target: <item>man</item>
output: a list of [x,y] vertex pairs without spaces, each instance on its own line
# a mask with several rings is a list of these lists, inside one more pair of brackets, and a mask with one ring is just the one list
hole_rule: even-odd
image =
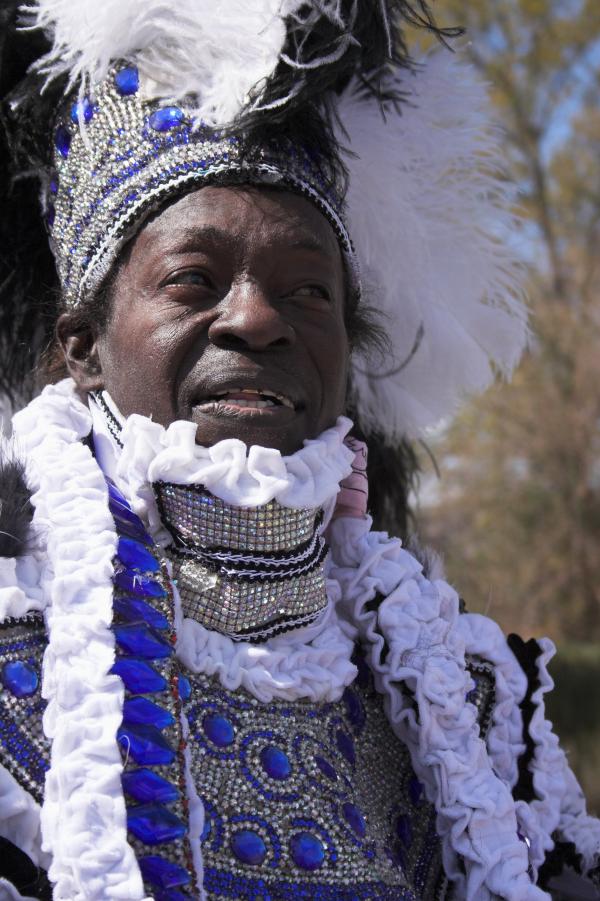
[[[507,641],[493,622],[461,611],[456,592],[384,533],[373,532],[367,510],[366,451],[344,414],[354,408],[366,432],[413,435],[491,377],[491,362],[509,369],[523,347],[524,327],[514,260],[497,244],[495,226],[510,224],[509,200],[492,168],[471,171],[469,197],[461,179],[494,144],[486,132],[472,144],[486,96],[467,72],[443,60],[401,83],[386,70],[402,48],[397,17],[415,18],[409,5],[338,9],[323,4],[224,8],[216,19],[196,4],[121,4],[99,11],[46,0],[35,11],[52,42],[37,68],[51,78],[69,72],[66,100],[53,101],[53,161],[42,169],[45,212],[62,292],[49,368],[70,376],[50,385],[13,418],[18,462],[6,462],[3,531],[9,534],[0,571],[4,867],[1,889],[7,898],[213,898],[542,899],[551,877],[566,869],[572,897],[594,892],[600,835],[542,711],[550,643]],[[371,279],[379,311],[388,312],[389,358],[377,372],[357,353],[380,335],[363,300]],[[21,154],[18,132],[42,117],[30,80],[10,96],[11,140]],[[413,107],[382,120],[378,102],[398,99],[414,76]],[[357,95],[352,77],[374,86],[375,97]],[[424,124],[448,130],[433,142]]]

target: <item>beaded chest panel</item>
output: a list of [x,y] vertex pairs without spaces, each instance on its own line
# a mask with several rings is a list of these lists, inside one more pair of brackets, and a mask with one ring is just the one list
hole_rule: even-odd
[[274,634],[312,622],[327,605],[323,563],[328,549],[318,531],[321,520],[320,510],[286,508],[274,501],[252,508],[229,505],[200,486],[185,486],[158,482],[154,487],[162,521],[173,537],[174,545],[168,550],[181,599],[184,615],[235,639],[262,641]]
[[49,767],[50,743],[42,731],[42,715],[46,705],[41,696],[41,679],[42,659],[47,640],[42,616],[31,616],[18,621],[9,621],[0,628],[0,681],[3,689],[0,695],[0,762],[33,797],[38,803],[42,802],[45,774]]
[[192,691],[184,709],[190,726],[190,745],[194,778],[205,807],[205,824],[202,840],[205,888],[210,899],[294,899],[408,901],[443,899],[446,895],[434,812],[412,770],[408,752],[391,731],[379,697],[370,684],[366,672],[338,703],[314,704],[307,702],[261,704],[244,691],[228,692],[206,676],[190,676]]

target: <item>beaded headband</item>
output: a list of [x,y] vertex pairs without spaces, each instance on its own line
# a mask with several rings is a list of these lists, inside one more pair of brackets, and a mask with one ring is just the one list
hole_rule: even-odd
[[145,219],[169,198],[209,184],[241,183],[276,186],[299,193],[314,203],[335,230],[353,282],[358,288],[358,271],[350,238],[343,221],[341,193],[327,183],[315,159],[298,147],[267,147],[250,156],[244,152],[243,138],[227,135],[194,119],[190,106],[144,99],[137,68],[127,64],[113,69],[92,95],[74,102],[60,118],[54,133],[54,171],[48,187],[47,220],[65,302],[72,307],[94,294],[108,274],[121,248],[139,228]]

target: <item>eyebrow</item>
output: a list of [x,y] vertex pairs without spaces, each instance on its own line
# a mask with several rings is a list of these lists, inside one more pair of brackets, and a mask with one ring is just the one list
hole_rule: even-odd
[[[181,253],[197,251],[207,244],[215,246],[232,245],[237,239],[226,231],[215,226],[208,224],[199,228],[182,228],[175,233],[181,236],[173,248],[176,252]],[[324,256],[332,257],[332,252],[326,243],[321,243],[309,230],[295,228],[288,241],[283,239],[281,243],[288,247],[313,253],[318,253]]]

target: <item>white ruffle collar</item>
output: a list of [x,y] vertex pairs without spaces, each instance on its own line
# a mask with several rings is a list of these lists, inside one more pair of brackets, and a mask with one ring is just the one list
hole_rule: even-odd
[[106,426],[103,413],[94,402],[90,407],[102,465],[126,495],[136,513],[146,521],[155,540],[164,547],[171,538],[162,526],[152,487],[153,483],[162,481],[185,485],[202,485],[226,503],[252,507],[263,505],[274,499],[283,506],[293,508],[324,508],[326,524],[333,509],[340,482],[350,474],[354,453],[343,443],[353,424],[347,417],[339,417],[335,425],[322,433],[318,438],[306,440],[302,448],[293,454],[285,456],[275,449],[256,446],[247,447],[240,439],[226,439],[208,448],[196,444],[196,424],[178,420],[166,428],[144,416],[134,414],[124,420],[106,391],[102,395],[122,425],[119,448]]

